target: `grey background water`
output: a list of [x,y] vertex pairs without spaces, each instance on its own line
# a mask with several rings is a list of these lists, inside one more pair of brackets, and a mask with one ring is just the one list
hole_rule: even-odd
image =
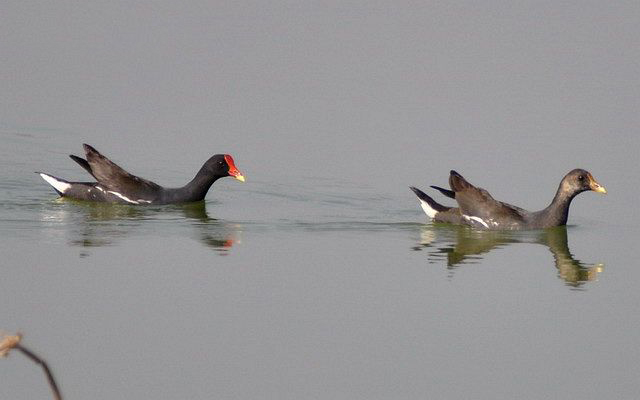
[[[295,2],[9,2],[0,5],[0,180],[0,329],[25,332],[27,344],[50,361],[67,399],[148,398],[158,399],[443,398],[635,398],[640,388],[639,295],[637,154],[639,147],[640,5],[636,2],[485,2],[481,3]],[[428,223],[408,185],[444,184],[452,167],[499,198],[533,210],[547,206],[563,174],[575,167],[588,168],[610,193],[605,197],[588,192],[575,199],[567,230],[488,235]],[[247,178],[245,185],[227,178],[216,183],[204,206],[148,208],[101,206],[57,200],[53,190],[32,171],[42,170],[67,179],[88,179],[66,154],[80,154],[82,142],[89,142],[131,172],[169,186],[182,185],[212,153],[230,152]],[[0,398],[49,398],[41,370],[16,353],[0,362]]]

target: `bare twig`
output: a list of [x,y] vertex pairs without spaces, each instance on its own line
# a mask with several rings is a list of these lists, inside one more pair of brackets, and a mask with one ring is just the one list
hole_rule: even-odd
[[26,356],[34,362],[40,365],[43,369],[47,377],[48,382],[54,395],[54,400],[62,400],[62,396],[54,377],[46,361],[41,358],[31,351],[31,350],[20,344],[22,337],[21,333],[16,335],[5,335],[0,341],[0,357],[7,356],[11,349],[15,349],[21,351]]
[[0,343],[0,357],[6,357],[11,349],[15,348],[21,340],[22,336],[21,334],[13,335],[7,335],[3,334]]

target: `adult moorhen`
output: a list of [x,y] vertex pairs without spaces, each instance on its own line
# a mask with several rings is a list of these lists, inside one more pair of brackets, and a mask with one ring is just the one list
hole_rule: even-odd
[[101,154],[89,144],[83,144],[87,160],[74,155],[69,156],[95,178],[97,182],[70,182],[39,171],[40,176],[52,186],[60,196],[83,200],[113,203],[140,204],[163,204],[193,202],[203,200],[212,184],[219,178],[230,176],[244,182],[244,177],[237,169],[231,156],[226,154],[217,154],[207,160],[192,180],[181,188],[165,188],[151,181],[132,175]]

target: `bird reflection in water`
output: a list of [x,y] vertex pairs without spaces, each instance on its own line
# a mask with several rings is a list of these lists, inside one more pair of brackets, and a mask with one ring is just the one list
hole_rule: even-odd
[[200,242],[209,247],[217,251],[222,255],[226,255],[234,243],[240,243],[241,225],[227,222],[209,217],[204,202],[198,202],[180,206],[174,206],[174,208],[180,208],[183,212],[184,217],[194,221],[192,225],[197,228]]
[[[241,233],[241,226],[210,217],[207,212],[205,202],[198,202],[180,205],[173,205],[153,207],[141,207],[126,205],[89,202],[61,198],[56,200],[53,208],[44,211],[42,219],[60,224],[60,229],[71,235],[70,244],[86,248],[79,256],[84,257],[90,256],[89,248],[114,245],[125,237],[135,235],[136,231],[152,229],[159,224],[170,224],[162,230],[167,233],[179,232],[186,227],[191,229],[192,234],[198,241],[222,255],[226,255],[235,243],[239,243],[239,237]],[[176,221],[183,221],[187,224],[177,224]]]
[[562,226],[536,231],[522,232],[500,231],[479,231],[465,227],[437,223],[423,226],[420,235],[420,242],[412,249],[428,251],[428,258],[430,263],[436,263],[445,260],[448,269],[452,270],[464,264],[478,263],[483,258],[482,254],[516,243],[542,244],[546,246],[551,252],[560,278],[564,280],[567,285],[578,288],[586,282],[596,280],[598,276],[604,269],[604,264],[586,264],[574,258],[568,247],[568,241],[567,226]]

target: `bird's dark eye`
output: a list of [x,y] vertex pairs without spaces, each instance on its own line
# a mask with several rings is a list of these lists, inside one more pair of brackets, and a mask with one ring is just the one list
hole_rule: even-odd
[[585,177],[582,175],[581,174],[578,178],[579,181],[584,181]]
[[217,163],[221,166],[225,164],[221,161],[220,161]]

